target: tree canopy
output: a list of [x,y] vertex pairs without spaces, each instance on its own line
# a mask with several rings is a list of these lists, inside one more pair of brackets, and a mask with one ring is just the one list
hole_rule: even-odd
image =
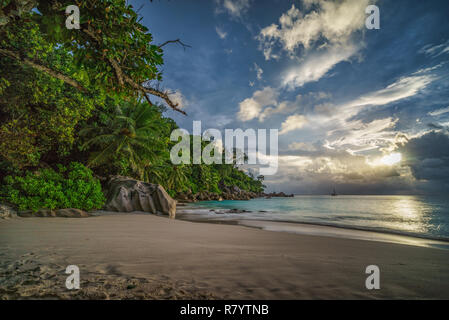
[[[80,29],[67,29],[65,23],[67,16],[65,12],[67,6],[75,4],[73,0],[47,0],[43,1],[21,0],[2,0],[0,12],[0,33],[2,41],[0,45],[0,54],[44,72],[81,91],[92,94],[98,89],[111,93],[125,94],[129,96],[142,96],[151,95],[161,98],[170,108],[185,114],[170,98],[169,93],[159,89],[158,83],[162,78],[161,66],[163,62],[163,54],[162,47],[169,42],[159,45],[154,44],[152,35],[145,26],[141,24],[137,12],[123,0],[85,1],[74,1],[80,10]],[[76,75],[70,73],[56,65],[49,63],[42,47],[20,41],[31,32],[38,37],[44,37],[48,45],[57,47],[70,52],[78,69]],[[27,27],[22,29],[25,22]]]

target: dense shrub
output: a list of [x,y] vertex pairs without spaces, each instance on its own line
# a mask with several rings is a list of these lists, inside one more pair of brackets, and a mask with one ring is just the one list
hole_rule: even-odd
[[101,208],[105,200],[99,180],[94,178],[90,169],[81,164],[73,161],[67,168],[59,164],[57,170],[49,169],[42,169],[36,172],[27,171],[24,176],[6,176],[4,179],[4,184],[1,189],[1,197],[8,202],[17,205],[20,210],[25,210],[30,209],[34,211],[43,208],[51,209],[66,208],[75,208],[89,210],[97,208]]

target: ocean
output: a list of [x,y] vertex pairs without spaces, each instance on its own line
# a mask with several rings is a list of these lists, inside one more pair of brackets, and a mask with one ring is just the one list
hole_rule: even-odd
[[[223,201],[205,201],[186,205],[182,210],[185,214],[203,219],[229,221],[236,220],[253,220],[302,223],[352,229],[365,230],[430,239],[449,241],[449,197],[439,196],[407,196],[393,195],[389,196],[341,195],[334,197],[325,195],[321,196],[296,195],[292,198],[273,198],[269,199],[259,198],[246,201],[227,200]],[[225,213],[230,209],[239,209],[249,211],[241,213]]]

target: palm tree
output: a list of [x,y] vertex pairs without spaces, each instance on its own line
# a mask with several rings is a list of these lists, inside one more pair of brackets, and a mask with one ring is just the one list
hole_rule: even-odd
[[95,149],[91,153],[88,162],[88,167],[94,167],[102,165],[115,163],[119,159],[125,160],[131,169],[138,178],[144,180],[146,178],[146,168],[150,166],[155,157],[158,141],[155,133],[160,132],[160,127],[164,125],[160,119],[160,114],[147,104],[138,103],[127,103],[121,106],[117,106],[115,112],[108,120],[105,125],[98,127],[87,127],[80,131],[80,135],[88,138],[81,148],[85,150],[89,148]]
[[187,172],[186,168],[188,168],[182,164],[178,165],[171,165],[166,167],[166,181],[165,186],[166,184],[167,189],[171,190],[180,191],[186,186],[188,180],[187,176]]
[[164,185],[164,181],[165,181],[163,173],[163,169],[164,167],[160,165],[156,165],[150,164],[145,167],[144,172],[144,176],[143,180],[145,181],[159,184]]

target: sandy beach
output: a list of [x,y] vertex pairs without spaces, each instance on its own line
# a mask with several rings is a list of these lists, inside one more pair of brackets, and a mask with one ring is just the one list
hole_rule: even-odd
[[[249,226],[189,222],[146,214],[112,214],[79,219],[59,218],[18,218],[0,221],[0,299],[33,298],[60,299],[304,299],[360,299],[449,298],[449,250],[415,245],[317,235],[261,230],[259,226]],[[379,266],[381,273],[381,290],[366,290],[365,285],[365,267],[372,264]],[[80,268],[81,290],[70,291],[65,288],[65,268],[69,265],[76,265]]]

